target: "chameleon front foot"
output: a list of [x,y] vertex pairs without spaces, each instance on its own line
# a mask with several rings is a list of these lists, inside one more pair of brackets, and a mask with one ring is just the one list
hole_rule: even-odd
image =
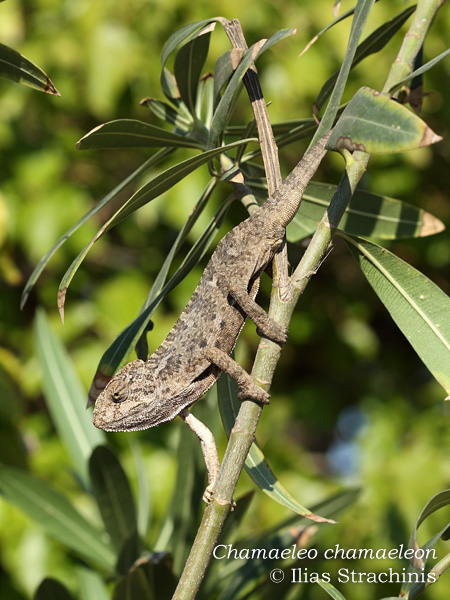
[[251,384],[247,385],[240,386],[237,397],[239,401],[242,401],[250,399],[254,401],[265,405],[269,404],[270,394],[258,386],[252,381]]
[[238,397],[240,400],[251,399],[259,403],[268,404],[270,396],[267,392],[258,386],[256,384],[250,375],[240,365],[224,352],[217,348],[213,347],[204,349],[204,355],[209,361],[231,377],[238,383],[239,387]]
[[275,342],[284,345],[287,341],[288,330],[286,326],[268,317],[266,323],[262,326],[258,325],[256,329],[257,334],[261,337],[266,337]]

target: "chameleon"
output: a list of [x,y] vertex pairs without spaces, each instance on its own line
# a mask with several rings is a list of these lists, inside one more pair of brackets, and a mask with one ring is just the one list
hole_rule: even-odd
[[142,430],[168,422],[180,415],[200,438],[207,465],[211,489],[217,470],[218,456],[207,457],[206,447],[212,444],[210,431],[187,410],[208,391],[224,371],[234,379],[239,385],[238,398],[267,404],[270,397],[230,355],[234,347],[247,317],[255,323],[258,334],[282,345],[287,341],[287,328],[270,317],[255,300],[259,287],[260,277],[284,242],[285,229],[297,212],[305,189],[325,154],[329,134],[320,139],[302,159],[272,195],[252,215],[228,232],[217,245],[190,300],[166,338],[147,361],[135,360],[122,367],[106,386],[95,402],[93,420],[95,426],[106,431],[120,432]]

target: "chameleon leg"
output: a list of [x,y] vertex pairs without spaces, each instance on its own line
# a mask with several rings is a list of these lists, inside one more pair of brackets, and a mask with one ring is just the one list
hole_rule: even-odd
[[189,410],[185,409],[179,415],[195,434],[199,437],[208,475],[208,485],[203,495],[203,499],[206,503],[210,502],[212,495],[214,491],[214,487],[220,467],[220,463],[216,444],[212,433],[205,425],[190,413]]
[[268,404],[270,396],[267,392],[258,386],[256,384],[250,375],[235,361],[227,354],[218,348],[212,347],[204,349],[204,357],[230,376],[239,384],[239,390],[238,397],[240,400],[251,399],[264,404]]
[[283,344],[287,341],[287,327],[276,321],[266,313],[264,309],[255,302],[245,289],[230,289],[229,293],[236,301],[249,318],[254,322],[257,327],[257,331],[258,335],[266,337],[278,343]]

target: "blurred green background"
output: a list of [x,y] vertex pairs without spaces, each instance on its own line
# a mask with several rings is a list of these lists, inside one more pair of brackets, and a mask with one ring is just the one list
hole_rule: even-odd
[[[45,306],[54,329],[69,351],[87,391],[100,357],[120,330],[134,318],[179,229],[208,179],[202,169],[120,225],[97,243],[78,272],[67,295],[65,326],[61,325],[56,308],[57,285],[72,260],[114,209],[108,207],[74,235],[56,254],[21,312],[19,308],[21,290],[35,265],[61,234],[147,157],[146,151],[78,152],[74,143],[95,125],[117,118],[135,118],[159,124],[139,102],[144,96],[162,97],[159,82],[161,48],[170,34],[185,24],[214,15],[239,18],[249,44],[286,27],[297,27],[297,33],[263,56],[258,67],[272,122],[311,116],[311,105],[323,82],[341,65],[350,26],[349,19],[327,33],[300,60],[297,56],[312,36],[332,19],[331,0],[268,2],[264,0],[242,2],[213,0],[187,3],[180,0],[22,1],[9,0],[0,4],[0,39],[46,70],[62,96],[54,98],[0,79],[0,412],[1,462],[25,467],[69,494],[80,512],[88,510],[70,471],[70,464],[47,413],[32,338],[32,322],[37,306]],[[444,395],[368,286],[346,249],[339,242],[305,293],[292,320],[289,339],[275,376],[271,406],[264,411],[257,437],[275,473],[294,496],[308,506],[345,486],[362,487],[361,496],[335,527],[318,536],[317,547],[393,548],[405,542],[425,501],[450,484],[449,435],[450,403],[442,403]],[[405,200],[424,208],[450,226],[450,140],[450,62],[448,58],[426,74],[423,118],[445,140],[433,147],[398,155],[373,157],[363,183],[367,190]],[[1,598],[29,598],[43,577],[53,575],[74,588],[73,560],[17,509],[0,500]],[[141,437],[153,498],[153,537],[170,498],[176,467],[173,449],[180,424],[175,423],[135,435]],[[448,231],[431,238],[391,244],[390,248],[450,293],[450,243]],[[151,351],[165,338],[201,276],[200,266],[158,307],[149,341]],[[402,39],[398,35],[381,54],[368,58],[352,72],[345,101],[363,84],[380,90]],[[288,513],[258,492],[242,527],[249,538]],[[448,4],[438,15],[425,45],[426,61],[450,46]],[[398,593],[399,586],[372,585],[337,586],[352,599],[374,599]],[[236,350],[238,361],[249,370],[258,341],[253,325],[247,325]],[[376,4],[365,35],[406,7],[404,1]],[[307,146],[300,144],[280,150],[283,174],[287,174]],[[342,163],[333,155],[322,169],[320,180],[337,183]],[[212,39],[209,68],[229,44],[219,26]],[[127,435],[117,434],[108,438],[120,451],[125,467],[131,461]],[[448,598],[448,575],[425,594],[428,599],[441,600]],[[297,586],[295,598],[312,599],[326,597],[315,585]],[[422,540],[429,538],[444,522],[439,513],[423,526]],[[223,227],[224,233],[245,216],[242,208],[234,205]],[[220,203],[217,197],[190,236],[191,243]],[[243,94],[237,116],[246,124],[252,113]],[[236,496],[254,487],[249,478],[243,474]],[[360,570],[382,569],[382,564],[360,563]],[[291,263],[296,265],[302,248],[291,249]],[[267,306],[267,280],[260,301]]]

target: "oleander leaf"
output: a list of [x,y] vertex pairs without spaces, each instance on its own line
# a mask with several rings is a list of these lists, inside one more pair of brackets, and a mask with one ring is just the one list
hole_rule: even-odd
[[174,66],[174,74],[181,98],[193,116],[196,117],[196,106],[197,92],[201,75],[208,53],[211,34],[210,26],[201,30],[197,36],[179,49],[175,57]]
[[[171,53],[183,44],[187,44],[202,32],[204,28],[216,22],[224,23],[227,20],[220,17],[207,19],[189,24],[176,31],[167,40],[162,50],[161,57],[161,73],[160,80],[163,91],[167,98],[176,105],[180,101],[180,110],[186,107],[180,100],[180,95],[175,78],[166,67],[166,63]],[[189,113],[186,108],[187,116]]]
[[[226,83],[231,77],[242,58],[245,53],[243,49],[232,48],[220,56],[215,63],[214,72],[214,89],[213,93],[214,103],[214,109],[216,109],[220,99],[220,92]],[[242,131],[244,131],[246,127],[242,127]]]
[[346,598],[330,583],[320,579],[317,582],[318,585],[327,592],[329,596],[335,600],[346,600]]
[[[109,600],[110,596],[107,589],[106,585],[100,575],[100,574],[90,569],[83,567],[79,567],[77,571],[78,573],[80,600]],[[59,598],[55,598],[55,600],[59,600]]]
[[192,118],[188,118],[178,110],[169,104],[161,100],[148,97],[143,99],[140,103],[141,106],[146,106],[160,119],[174,126],[178,129],[186,132],[191,129],[193,122]]
[[89,463],[89,471],[92,490],[98,506],[105,528],[111,539],[112,544],[117,551],[121,549],[131,533],[137,528],[135,504],[128,479],[119,460],[114,452],[106,446],[97,446],[91,455]]
[[109,572],[113,571],[115,563],[115,554],[103,538],[102,534],[75,509],[66,497],[45,482],[40,480],[20,469],[7,466],[0,466],[0,473],[1,490],[7,500],[13,503],[30,517],[52,537],[86,560]]
[[436,380],[442,385],[446,392],[450,397],[450,299],[439,287],[418,271],[387,250],[371,242],[340,233],[358,262],[365,276],[401,330]]
[[137,533],[144,539],[148,531],[148,527],[152,510],[152,496],[149,483],[150,476],[147,470],[139,440],[133,436],[129,436],[131,450],[133,459],[134,471],[136,473],[137,497]]
[[[382,50],[397,32],[409,17],[415,10],[417,6],[414,5],[409,7],[402,12],[391,19],[378,28],[359,45],[354,56],[351,67],[352,69],[360,63],[364,58]],[[339,74],[339,69],[325,82],[314,102],[316,112],[320,111],[331,93]]]
[[168,131],[156,126],[134,119],[119,119],[101,125],[96,127],[79,140],[76,145],[78,150],[105,149],[146,148],[166,148],[170,147],[181,148],[192,148],[201,149],[202,147],[198,141],[190,139],[188,136],[184,136]]
[[[446,539],[446,534],[450,528],[449,513],[447,509],[447,516],[444,520],[444,527],[439,531],[423,545],[421,547],[417,540],[417,531],[421,524],[432,514],[437,511],[450,505],[450,488],[436,494],[425,506],[417,519],[409,540],[408,548],[415,551],[408,570],[408,574],[415,574],[415,577],[408,577],[403,584],[401,590],[401,595],[406,596],[413,586],[417,576],[423,574],[429,557],[429,553],[434,547],[439,539]],[[417,551],[420,549],[424,552],[422,553]],[[407,582],[411,579],[411,583]]]
[[39,585],[32,600],[73,600],[73,596],[72,596],[64,585],[55,579],[51,578],[45,578]]
[[37,311],[34,323],[34,342],[43,380],[42,384],[48,408],[57,431],[71,458],[77,474],[88,488],[88,460],[95,447],[105,442],[105,434],[93,426],[91,416],[84,410],[85,400],[85,393],[68,355],[64,347],[51,329],[44,310]]
[[[215,189],[218,181],[213,177],[207,185],[196,204],[192,210],[174,242],[159,272],[155,279],[146,299],[143,304],[140,313],[153,303],[162,290],[166,281],[169,269],[176,254],[182,245],[205,208]],[[145,361],[148,355],[148,349],[146,340],[145,330],[136,346],[136,350],[138,357]],[[202,240],[206,241],[203,235]],[[165,293],[169,293],[168,289]]]
[[[383,239],[397,239],[415,237],[422,237],[438,233],[444,229],[443,223],[428,212],[402,201],[357,189],[348,206],[339,224],[339,229],[345,233],[352,235]],[[309,224],[305,219],[312,220],[316,224],[320,221],[338,186],[316,182],[310,182],[305,192],[297,214],[287,228],[287,241],[295,242],[304,238]]]
[[4,44],[0,44],[0,76],[15,82],[53,95],[61,96],[48,76],[38,67],[18,52]]
[[[355,6],[343,13],[338,17],[337,17],[320,31],[315,35],[301,52],[299,56],[301,57],[321,36],[334,26],[343,20],[350,16],[354,14],[356,6]],[[375,0],[376,3],[380,0]]]
[[179,29],[170,36],[163,47],[161,55],[161,65],[164,67],[170,54],[178,47],[189,42],[189,41],[193,39],[208,25],[215,22],[219,22],[224,23],[226,19],[219,17],[214,17],[189,24]]
[[136,599],[143,600],[156,600],[150,584],[146,577],[142,568],[138,568],[125,575],[119,580],[114,589],[112,596],[112,600],[132,600]]
[[374,0],[358,0],[356,6],[346,51],[343,61],[327,106],[308,148],[308,150],[323,136],[330,131],[334,124],[338,112],[342,97],[361,35],[370,13],[373,7]]
[[406,77],[391,87],[388,93],[389,95],[393,94],[404,85],[415,78],[420,76],[424,73],[430,69],[441,60],[450,54],[450,49],[448,49],[426,63],[419,68],[413,71]]
[[69,238],[74,233],[88,220],[115,198],[118,194],[145,172],[158,164],[165,158],[175,150],[171,148],[159,150],[142,165],[139,167],[119,184],[108,194],[91,209],[58,240],[39,262],[30,276],[23,290],[21,300],[21,310],[26,302],[32,289],[53,255]]
[[[208,147],[211,148],[217,144],[219,138],[226,126],[234,109],[235,104],[242,87],[242,80],[247,71],[256,57],[259,46],[254,45],[245,52],[239,62],[236,66],[233,74],[230,79],[214,112],[210,127],[208,142]],[[236,60],[239,55],[235,55]]]
[[176,587],[177,582],[172,570],[171,560],[171,556],[165,553],[159,552],[148,556],[146,561],[141,560],[139,565],[133,569],[118,581],[114,589],[112,596],[112,600],[168,600],[172,597]]
[[346,149],[350,151],[358,150],[369,153],[391,153],[418,148],[438,142],[442,139],[431,130],[422,119],[397,102],[378,92],[367,87],[362,87],[355,95],[349,103],[335,126],[327,145],[327,149]]

